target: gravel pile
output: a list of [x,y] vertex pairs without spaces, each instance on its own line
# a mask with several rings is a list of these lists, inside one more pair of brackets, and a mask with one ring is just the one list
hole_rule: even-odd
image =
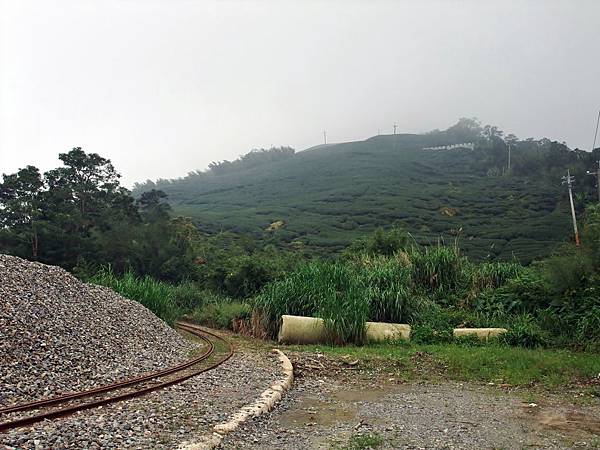
[[193,346],[139,303],[123,298],[107,288],[82,283],[63,269],[0,254],[0,356],[0,407],[35,399],[49,397],[60,393],[93,387],[173,365],[188,358]]

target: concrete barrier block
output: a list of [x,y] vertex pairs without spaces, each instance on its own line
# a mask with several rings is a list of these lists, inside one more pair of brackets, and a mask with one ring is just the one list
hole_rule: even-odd
[[486,339],[497,337],[508,331],[504,328],[455,328],[453,331],[454,337],[476,336],[480,339]]

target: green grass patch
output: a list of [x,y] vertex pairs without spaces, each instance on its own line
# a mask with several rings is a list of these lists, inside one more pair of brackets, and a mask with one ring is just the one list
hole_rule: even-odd
[[384,444],[384,439],[380,435],[376,433],[370,433],[368,434],[356,434],[351,437],[346,445],[341,446],[334,444],[329,448],[332,450],[360,450],[375,449],[380,447]]
[[423,378],[430,379],[443,379],[505,383],[516,386],[539,384],[549,389],[596,377],[600,372],[600,358],[598,354],[563,350],[531,349],[507,346],[497,343],[481,346],[453,344],[441,344],[421,345],[401,343],[358,346],[332,347],[328,346],[293,346],[300,351],[319,351],[332,356],[349,356],[359,359],[366,368],[388,366],[396,369],[400,377],[407,379]]

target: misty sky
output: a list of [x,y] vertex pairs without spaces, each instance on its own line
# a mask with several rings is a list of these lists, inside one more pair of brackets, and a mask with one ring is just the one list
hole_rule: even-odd
[[183,176],[190,170],[205,168],[212,160],[234,159],[253,148],[288,145],[300,150],[322,142],[324,128],[330,142],[364,139],[378,133],[391,133],[395,121],[400,132],[419,132],[449,126],[462,116],[475,116],[521,137],[547,137],[568,143],[572,147],[590,149],[600,100],[600,1],[356,1],[247,1],[133,0],[0,0],[0,172],[10,173],[30,163],[44,170],[58,165],[57,154],[78,146],[112,159],[127,186],[138,180]]

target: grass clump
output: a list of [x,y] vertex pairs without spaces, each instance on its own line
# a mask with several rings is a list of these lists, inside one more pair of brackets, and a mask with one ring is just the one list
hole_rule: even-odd
[[212,328],[229,329],[233,329],[235,320],[248,320],[251,316],[252,310],[249,304],[232,301],[222,301],[218,302],[212,302],[207,304],[200,308],[195,309],[189,316],[192,321]]
[[173,325],[183,311],[183,306],[177,302],[191,302],[191,297],[188,286],[179,287],[168,283],[156,280],[148,276],[138,277],[129,271],[120,276],[114,273],[110,267],[105,267],[100,270],[94,275],[90,277],[87,281],[108,287],[125,297],[139,302],[167,323]]
[[376,449],[381,447],[384,443],[384,439],[377,433],[371,433],[367,434],[355,434],[351,436],[347,444],[340,446],[335,444],[331,446],[331,450],[359,450]]
[[255,300],[255,305],[265,320],[265,327],[271,336],[275,336],[279,327],[281,315],[287,314],[320,317],[324,319],[325,327],[330,340],[336,343],[363,343],[365,334],[365,323],[368,316],[369,306],[364,294],[365,287],[359,276],[351,265],[335,262],[313,261],[304,265],[284,279],[269,284]]

